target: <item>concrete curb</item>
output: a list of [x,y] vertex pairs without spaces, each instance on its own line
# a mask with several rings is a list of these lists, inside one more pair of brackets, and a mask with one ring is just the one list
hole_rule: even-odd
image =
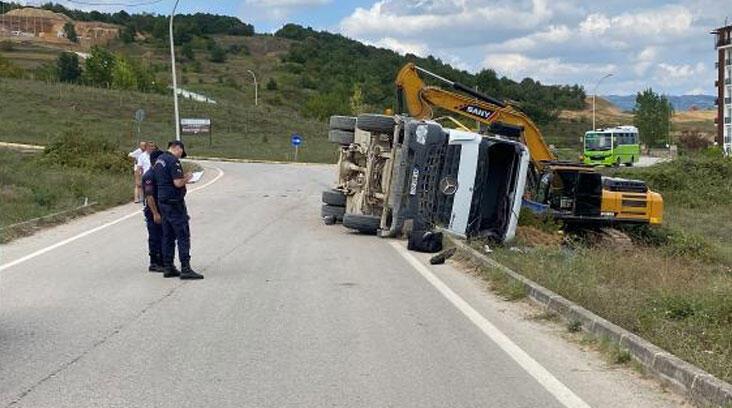
[[472,248],[465,242],[448,235],[448,240],[457,248],[459,253],[465,256],[472,262],[498,270],[523,285],[529,298],[537,304],[571,322],[580,322],[584,331],[599,337],[604,337],[629,352],[633,358],[657,378],[668,384],[700,406],[732,408],[732,385],[716,378],[703,370],[686,362],[632,333],[602,318],[574,303],[528,279]]
[[45,148],[44,146],[27,144],[16,143],[4,142],[0,142],[0,147],[8,148],[12,149],[21,150],[44,150]]
[[207,157],[189,156],[184,160],[201,161],[230,162],[233,163],[260,164],[279,164],[283,165],[306,166],[333,166],[336,164],[303,162],[281,161],[270,160],[250,159],[222,158],[216,157]]

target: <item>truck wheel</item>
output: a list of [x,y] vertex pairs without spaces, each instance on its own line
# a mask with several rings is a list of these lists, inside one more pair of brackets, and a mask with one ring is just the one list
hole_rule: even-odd
[[364,131],[376,133],[393,134],[396,123],[392,116],[371,114],[365,114],[358,117],[356,127]]
[[334,189],[330,190],[323,191],[322,195],[322,199],[323,203],[333,206],[344,207],[346,206],[346,201],[347,197],[342,191]]
[[630,161],[626,163],[625,162],[626,167],[632,167],[634,164],[635,158],[633,157],[631,157]]
[[375,234],[379,230],[381,221],[380,217],[370,215],[352,214],[344,214],[343,221],[343,225],[348,228],[367,234]]
[[352,132],[341,130],[335,129],[329,131],[329,141],[333,143],[342,145],[347,146],[354,142],[354,133]]
[[331,116],[330,119],[329,126],[331,130],[342,130],[352,132],[355,130],[356,124],[356,118],[347,116]]
[[321,211],[321,217],[323,218],[332,217],[336,220],[342,220],[344,216],[345,212],[345,208],[343,207],[328,205],[327,204],[322,206]]

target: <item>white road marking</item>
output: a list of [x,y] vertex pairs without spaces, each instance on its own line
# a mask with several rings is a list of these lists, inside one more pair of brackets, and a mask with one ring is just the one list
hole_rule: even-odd
[[[28,261],[42,255],[61,247],[97,232],[125,221],[141,214],[139,209],[134,212],[104,224],[83,232],[79,234],[39,250],[8,263],[0,265],[0,272]],[[219,173],[215,178],[207,183],[189,191],[191,193],[204,189],[215,183],[224,176],[223,170],[219,168],[215,168]]]
[[487,336],[562,404],[569,408],[589,408],[591,407],[555,377],[546,369],[524,351],[509,338],[452,290],[415,257],[400,243],[392,240],[391,244],[401,256],[411,264],[421,275]]

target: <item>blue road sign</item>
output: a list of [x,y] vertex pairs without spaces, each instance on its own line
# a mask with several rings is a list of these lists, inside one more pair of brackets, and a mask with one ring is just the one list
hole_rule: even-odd
[[303,142],[303,140],[301,136],[296,134],[294,134],[291,139],[291,142],[294,147],[299,147]]

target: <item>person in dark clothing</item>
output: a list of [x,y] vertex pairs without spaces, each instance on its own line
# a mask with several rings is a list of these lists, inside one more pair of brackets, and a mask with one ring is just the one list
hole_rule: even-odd
[[[153,168],[155,180],[157,187],[159,208],[162,215],[162,230],[163,234],[162,249],[164,268],[164,278],[178,277],[185,280],[204,279],[203,275],[199,274],[192,269],[190,263],[190,236],[189,217],[185,203],[186,185],[192,178],[191,174],[184,174],[180,160],[186,157],[185,146],[181,141],[171,141],[168,146],[168,151],[164,153],[157,159]],[[175,249],[177,241],[179,259],[181,263],[181,271],[177,270],[174,263]]]
[[[148,247],[150,260],[150,264],[148,270],[151,272],[164,272],[162,249],[162,217],[160,213],[157,198],[157,188],[154,171],[151,167],[148,171],[143,174],[141,182],[142,186],[145,206],[144,212],[148,233]],[[154,150],[150,154],[151,164],[155,162],[164,151]]]

